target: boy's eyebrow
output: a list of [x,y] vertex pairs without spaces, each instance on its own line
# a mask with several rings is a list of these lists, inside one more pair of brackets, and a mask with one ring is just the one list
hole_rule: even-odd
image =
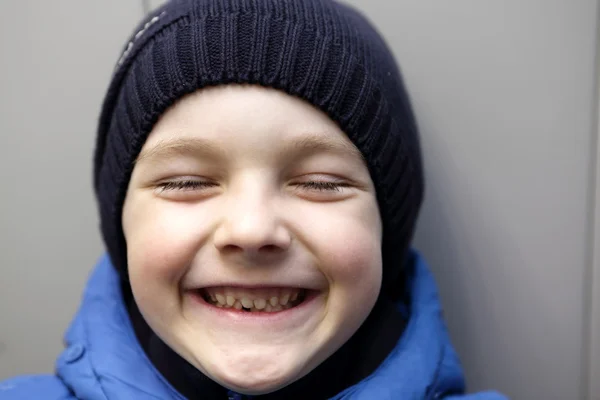
[[342,155],[346,155],[359,160],[366,164],[366,160],[363,155],[353,144],[336,138],[329,135],[308,135],[299,140],[291,142],[291,147],[296,151],[302,154],[307,153],[312,153],[320,151],[328,151]]
[[[171,140],[162,141],[149,149],[142,151],[133,163],[138,163],[144,160],[157,160],[164,159],[176,156],[185,156],[202,157],[214,159],[222,159],[226,158],[227,152],[225,148],[206,139],[202,138],[179,138]],[[303,137],[299,140],[291,140],[284,144],[283,149],[283,154],[288,154],[292,152],[303,154],[308,154],[320,151],[326,151],[352,157],[366,164],[366,161],[363,155],[355,146],[348,142],[329,136],[311,134]]]
[[178,138],[170,140],[164,140],[149,149],[142,151],[139,156],[135,159],[134,164],[146,160],[156,160],[167,159],[176,156],[187,156],[215,158],[225,158],[226,150],[222,147],[210,141],[203,138]]

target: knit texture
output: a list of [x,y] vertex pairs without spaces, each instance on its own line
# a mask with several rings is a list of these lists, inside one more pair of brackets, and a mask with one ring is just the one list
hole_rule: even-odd
[[305,100],[323,111],[338,124],[365,157],[376,190],[383,226],[384,286],[396,285],[413,233],[424,190],[422,166],[417,127],[401,75],[392,55],[383,39],[363,15],[348,6],[329,0],[171,0],[147,17],[134,32],[118,62],[104,101],[98,128],[94,164],[94,184],[99,207],[102,235],[113,263],[126,279],[127,253],[121,221],[122,209],[133,164],[153,126],[164,111],[180,98],[203,87],[233,83],[256,84],[281,90]]

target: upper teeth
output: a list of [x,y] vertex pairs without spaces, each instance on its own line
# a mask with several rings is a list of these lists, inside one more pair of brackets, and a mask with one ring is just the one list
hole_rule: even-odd
[[253,310],[276,311],[293,307],[291,303],[297,300],[301,293],[301,289],[264,290],[260,289],[256,290],[246,290],[219,288],[211,288],[206,290],[208,297],[216,306],[221,307],[241,309],[243,308]]

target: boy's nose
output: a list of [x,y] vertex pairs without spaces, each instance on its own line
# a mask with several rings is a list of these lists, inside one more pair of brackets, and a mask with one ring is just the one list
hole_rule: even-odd
[[224,208],[222,222],[214,233],[214,246],[223,254],[236,255],[244,258],[248,261],[264,263],[279,256],[289,248],[291,241],[291,234],[279,217],[273,203],[267,200],[265,196],[247,193],[239,195],[227,202],[227,207]]

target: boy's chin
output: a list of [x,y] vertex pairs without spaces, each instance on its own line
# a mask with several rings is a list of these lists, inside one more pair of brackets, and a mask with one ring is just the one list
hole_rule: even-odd
[[236,392],[247,395],[262,395],[276,391],[292,383],[300,378],[299,371],[294,371],[290,369],[278,371],[266,371],[259,368],[255,370],[251,370],[244,368],[229,370],[228,371],[216,370],[211,372],[207,371],[210,377],[218,383],[227,388]]
[[215,381],[223,386],[238,393],[252,396],[268,394],[276,391],[290,384],[296,380],[292,377],[288,376],[277,377],[259,376],[232,376],[232,374],[228,374],[228,376],[224,376],[220,379]]
[[280,354],[269,357],[260,356],[254,357],[239,355],[234,355],[226,360],[215,360],[202,370],[209,377],[221,385],[236,392],[248,395],[261,395],[276,391],[290,384],[299,379],[307,373],[306,365],[309,360],[300,360]]

